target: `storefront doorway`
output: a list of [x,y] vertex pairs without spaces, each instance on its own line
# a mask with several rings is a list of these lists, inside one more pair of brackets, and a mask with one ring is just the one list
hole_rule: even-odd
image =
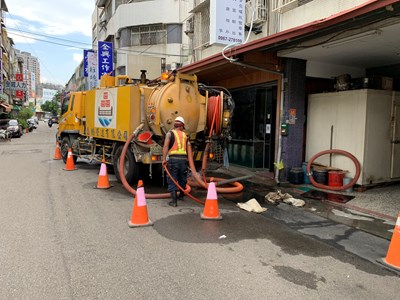
[[274,154],[275,144],[275,124],[276,116],[277,86],[275,85],[259,86],[236,90],[231,91],[235,104],[235,108],[232,123],[232,139],[228,146],[229,159],[232,164],[236,164],[252,168],[258,168],[267,169],[273,171]]

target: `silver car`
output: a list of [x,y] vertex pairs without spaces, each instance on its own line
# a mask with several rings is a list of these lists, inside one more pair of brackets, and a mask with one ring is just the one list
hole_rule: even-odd
[[11,135],[11,137],[21,137],[23,134],[23,129],[22,127],[16,119],[10,119],[8,123],[8,127],[7,129]]

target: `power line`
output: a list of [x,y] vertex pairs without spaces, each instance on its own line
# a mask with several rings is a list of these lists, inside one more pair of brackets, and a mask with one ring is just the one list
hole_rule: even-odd
[[[46,64],[45,64],[41,61],[39,57],[33,48],[30,44],[31,43],[28,43],[29,47],[33,50],[32,51],[36,56],[36,57],[43,66],[55,80],[56,82],[57,80],[58,84],[63,85],[65,84],[61,84],[47,67]],[[17,27],[19,31],[20,30],[16,21],[13,16],[9,13],[8,13],[11,18],[15,21],[16,27]]]
[[[57,45],[64,46],[72,47],[80,49],[86,49],[89,47],[84,47],[73,45],[65,44],[52,41],[50,41],[43,39],[35,38],[28,35],[21,34],[13,32],[12,34],[18,36],[20,36],[26,38],[32,39],[38,41],[45,42],[51,44]],[[88,43],[87,45],[89,45]]]
[[16,31],[22,33],[26,33],[32,35],[44,37],[56,40],[64,41],[69,42],[76,44],[89,45],[91,46],[93,44],[83,42],[60,38],[48,35],[42,34],[37,33],[29,31],[16,29],[14,28],[7,27],[7,30],[10,30],[14,35]]
[[[182,57],[186,57],[189,55],[172,54],[157,52],[151,52],[147,51],[145,52],[136,50],[128,49],[120,49],[122,48],[116,49],[114,47],[114,51],[122,53],[128,53],[140,55],[152,55],[167,56]],[[89,48],[90,47],[84,47],[80,46],[61,43],[56,42],[38,38],[23,34],[21,34],[13,32],[12,34],[15,35],[47,43],[52,44],[63,46],[72,47],[85,50]],[[93,46],[93,44],[87,44],[85,45],[92,46]]]

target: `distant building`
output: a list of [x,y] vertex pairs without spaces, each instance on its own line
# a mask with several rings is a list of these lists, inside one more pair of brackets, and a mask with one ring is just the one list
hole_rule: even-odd
[[22,74],[27,86],[26,99],[27,100],[30,98],[36,99],[37,97],[41,97],[41,94],[38,93],[39,89],[40,81],[40,64],[38,58],[32,56],[29,52],[21,51],[16,48],[17,57],[23,61]]
[[47,89],[43,88],[43,92],[42,103],[43,104],[49,101],[52,101],[53,97],[57,94],[58,90],[51,89]]

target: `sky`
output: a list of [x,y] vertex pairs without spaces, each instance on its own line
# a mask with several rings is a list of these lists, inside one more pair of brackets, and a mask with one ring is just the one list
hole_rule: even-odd
[[32,56],[37,57],[40,63],[41,78],[41,82],[51,83],[65,85],[71,77],[76,68],[82,60],[83,56],[83,50],[92,48],[91,43],[92,39],[91,34],[91,17],[95,7],[95,0],[83,0],[79,1],[61,0],[5,0],[8,10],[5,14],[5,23],[8,34],[14,41],[14,47],[19,50],[29,52]]

